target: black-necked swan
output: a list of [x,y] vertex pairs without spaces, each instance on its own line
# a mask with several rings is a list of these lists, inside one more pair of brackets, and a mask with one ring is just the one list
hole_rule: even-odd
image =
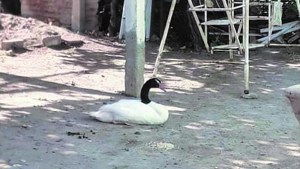
[[149,99],[148,95],[151,88],[159,88],[165,92],[164,86],[158,78],[152,78],[145,82],[141,90],[141,95],[140,93],[141,100],[127,99],[122,99],[116,103],[104,105],[105,106],[100,107],[98,111],[90,113],[90,116],[102,122],[106,122],[118,124],[136,124],[155,125],[162,124],[166,122],[169,116],[169,112],[165,106],[154,102]]

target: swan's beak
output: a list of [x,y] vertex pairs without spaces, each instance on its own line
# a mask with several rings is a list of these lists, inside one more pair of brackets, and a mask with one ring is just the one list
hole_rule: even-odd
[[164,84],[163,83],[159,83],[159,89],[160,89],[165,92],[166,92],[166,89]]

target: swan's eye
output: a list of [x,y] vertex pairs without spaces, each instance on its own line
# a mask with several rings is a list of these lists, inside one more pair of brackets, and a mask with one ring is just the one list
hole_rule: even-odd
[[158,83],[156,84],[160,84],[161,83],[160,80],[156,79],[154,80]]

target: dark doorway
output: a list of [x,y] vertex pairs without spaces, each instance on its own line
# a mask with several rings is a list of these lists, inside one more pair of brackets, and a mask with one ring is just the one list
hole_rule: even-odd
[[97,12],[98,20],[99,31],[105,33],[103,34],[107,34],[112,37],[117,35],[119,31],[122,14],[123,4],[124,0],[98,0],[98,8]]
[[4,13],[9,13],[15,15],[21,15],[21,5],[20,0],[0,0],[1,8],[3,9]]

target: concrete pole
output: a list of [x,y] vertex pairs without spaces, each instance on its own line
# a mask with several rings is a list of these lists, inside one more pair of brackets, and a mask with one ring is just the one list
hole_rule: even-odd
[[140,94],[140,90],[142,86],[144,81],[144,77],[145,53],[145,0],[127,0],[125,15],[126,16],[125,23],[125,29],[126,51],[125,76],[125,94],[128,95],[138,97]]
[[71,26],[73,31],[80,32],[84,30],[85,18],[85,0],[72,0],[72,22]]

